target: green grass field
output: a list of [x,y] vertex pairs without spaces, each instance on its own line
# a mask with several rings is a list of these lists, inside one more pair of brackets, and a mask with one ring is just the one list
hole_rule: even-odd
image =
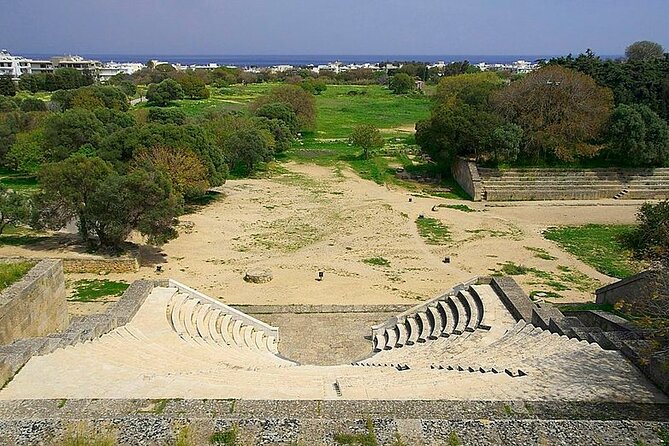
[[106,279],[102,280],[97,279],[91,280],[83,279],[74,283],[74,291],[68,300],[84,302],[94,301],[104,297],[114,297],[119,296],[130,286],[126,283],[107,280]]
[[0,263],[0,292],[23,277],[35,264],[34,262],[19,262],[17,263]]
[[562,227],[549,229],[544,232],[544,237],[555,242],[561,247],[584,262],[592,266],[600,272],[607,275],[621,279],[632,275],[642,270],[642,264],[633,260],[629,251],[623,245],[619,239],[631,230],[632,226],[626,225],[603,225],[589,224],[584,226],[568,227]]
[[36,177],[32,175],[23,174],[10,171],[4,168],[0,168],[0,183],[10,189],[20,192],[28,193],[37,190],[38,184]]
[[385,130],[384,134],[389,137],[394,136],[406,136],[407,132],[395,131],[398,127],[413,129],[416,122],[429,116],[431,103],[428,96],[401,96],[393,95],[386,87],[378,85],[366,86],[342,85],[329,85],[326,91],[316,97],[318,113],[317,125],[314,137],[319,138],[348,138],[356,125],[365,124],[370,124]]

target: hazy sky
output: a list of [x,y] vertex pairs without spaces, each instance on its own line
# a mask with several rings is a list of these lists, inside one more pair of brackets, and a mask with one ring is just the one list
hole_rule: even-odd
[[590,47],[598,54],[622,54],[628,44],[638,40],[654,40],[669,48],[669,0],[157,0],[0,0],[0,46],[16,53],[51,53],[198,54],[408,54],[432,55],[463,54],[497,55],[508,54],[554,54],[579,53]]

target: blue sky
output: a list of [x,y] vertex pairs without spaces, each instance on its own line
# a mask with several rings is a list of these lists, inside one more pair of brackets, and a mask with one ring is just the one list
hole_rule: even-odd
[[590,47],[598,54],[622,54],[628,44],[638,40],[654,40],[669,48],[669,0],[0,0],[0,46],[16,53],[25,53],[206,54],[473,54],[487,55],[524,54],[529,55],[579,53]]

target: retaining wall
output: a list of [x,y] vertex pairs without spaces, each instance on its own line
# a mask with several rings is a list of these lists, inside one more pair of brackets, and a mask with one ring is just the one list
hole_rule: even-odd
[[18,339],[45,336],[66,329],[68,322],[67,305],[65,295],[65,287],[62,261],[47,259],[41,261],[26,274],[23,278],[6,289],[0,295],[0,345],[10,344]]
[[633,306],[636,300],[640,298],[645,298],[654,293],[660,293],[664,295],[669,295],[669,274],[651,270],[647,270],[635,275],[600,288],[596,290],[596,302],[599,304],[606,304],[615,305],[621,301]]
[[106,312],[73,319],[69,326],[62,333],[53,333],[47,336],[20,339],[10,344],[0,346],[0,389],[33,356],[48,354],[59,348],[83,342],[92,340],[120,326],[127,324],[137,312],[155,286],[151,281],[139,280],[132,283],[117,302],[108,308]]
[[[94,257],[66,257],[55,259],[63,262],[63,273],[90,273],[94,274],[107,273],[120,273],[135,272],[139,270],[139,263],[137,259],[133,257],[105,258]],[[40,262],[44,258],[24,257],[15,256],[17,257],[3,257],[2,261],[31,261]]]
[[138,260],[135,258],[101,259],[75,258],[64,258],[63,263],[64,273],[119,273],[136,272],[139,268]]
[[481,201],[482,197],[483,187],[476,164],[474,161],[458,157],[454,162],[451,168],[452,174],[454,178],[467,194],[471,197],[473,201]]

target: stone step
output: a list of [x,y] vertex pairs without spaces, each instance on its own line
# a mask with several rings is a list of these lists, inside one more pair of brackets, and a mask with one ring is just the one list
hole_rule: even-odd
[[447,301],[453,305],[450,306],[454,307],[454,312],[457,316],[457,320],[455,328],[453,333],[459,335],[463,333],[467,327],[468,323],[467,313],[461,301],[456,297],[449,296]]

